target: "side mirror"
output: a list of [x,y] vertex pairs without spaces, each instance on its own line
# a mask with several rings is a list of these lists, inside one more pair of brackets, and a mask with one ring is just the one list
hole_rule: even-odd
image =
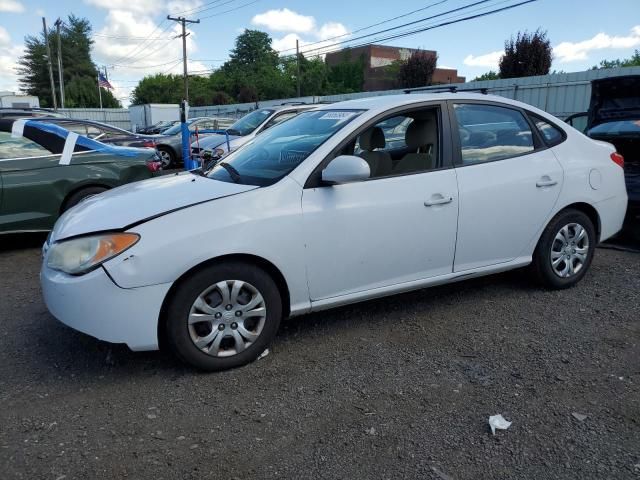
[[370,178],[370,169],[368,163],[360,157],[349,155],[340,155],[333,159],[322,172],[322,181],[328,184],[338,184],[364,180]]

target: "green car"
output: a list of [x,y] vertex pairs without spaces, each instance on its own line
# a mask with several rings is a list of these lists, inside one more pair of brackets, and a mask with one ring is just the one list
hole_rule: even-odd
[[6,233],[51,230],[56,220],[61,214],[87,197],[124,184],[152,177],[161,167],[161,162],[155,150],[144,148],[133,148],[108,145],[76,134],[42,119],[31,118],[27,119],[0,119],[0,234]]

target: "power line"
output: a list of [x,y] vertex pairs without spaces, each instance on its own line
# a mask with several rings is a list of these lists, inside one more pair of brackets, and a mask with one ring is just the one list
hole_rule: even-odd
[[[123,56],[119,57],[114,63],[121,63],[125,60],[132,57],[134,54],[139,55],[146,48],[146,44],[150,44],[153,40],[149,40],[160,28],[168,20],[164,19],[163,21],[159,23],[151,33],[147,36],[147,40],[144,41],[135,47],[129,52]],[[170,29],[172,25],[168,23],[167,27],[160,32],[159,35],[163,34]]]
[[[433,15],[420,19],[393,27],[392,27],[368,34],[348,39],[348,43],[354,41],[388,32],[427,21],[466,9],[472,7],[492,1],[490,0],[480,0],[473,3]],[[306,53],[326,48],[326,46],[307,50],[305,50],[301,53]],[[338,42],[334,45],[337,45],[346,42]]]
[[190,14],[195,11],[212,4],[218,3],[223,0],[214,0],[212,1],[204,4],[197,7],[196,7],[182,11],[173,13],[174,16],[185,14]]
[[[490,15],[514,8],[523,5],[534,2],[539,0],[526,0],[515,4],[485,12],[453,20],[449,20],[444,22],[410,31],[402,32],[377,39],[374,41],[384,41],[408,36],[449,25],[458,23]],[[365,42],[365,43],[354,45],[350,45],[346,48],[355,48],[372,44],[369,42]],[[312,49],[311,51],[316,50],[320,50],[318,49]],[[340,41],[339,43],[333,45],[340,45]]]
[[201,17],[201,21],[202,20],[214,17],[228,13],[238,10],[247,6],[249,6],[259,2],[261,0],[254,0],[252,1],[247,3],[231,9],[222,12],[218,12],[212,15]]
[[[409,16],[418,12],[423,11],[446,2],[450,0],[442,0],[413,11],[391,18],[381,21],[377,23],[362,27],[350,32],[332,37],[317,41],[305,44],[305,46],[313,45],[325,42],[352,35],[359,32],[387,23]],[[297,48],[293,47],[291,48],[285,49],[278,52],[279,53],[295,50]]]
[[[227,4],[235,2],[237,0],[228,0],[221,3],[215,2],[211,2],[200,7],[198,7],[192,11],[187,14],[191,15],[194,15],[207,11],[227,5]],[[201,8],[207,5],[211,4],[212,3],[219,3],[216,5],[210,6],[206,8]],[[220,1],[222,0],[217,0]]]

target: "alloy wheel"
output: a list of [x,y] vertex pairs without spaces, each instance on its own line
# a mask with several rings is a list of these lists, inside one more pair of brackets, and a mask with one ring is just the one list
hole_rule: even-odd
[[550,255],[550,260],[552,268],[555,274],[562,278],[568,278],[578,274],[583,268],[588,257],[589,247],[589,236],[587,231],[583,226],[578,223],[569,223],[562,227],[558,232],[553,240]]
[[172,161],[170,152],[169,152],[165,150],[158,150],[158,153],[160,157],[162,164],[162,168],[166,168],[170,166]]
[[256,341],[264,328],[267,314],[265,302],[261,293],[252,284],[239,280],[226,280],[217,283],[204,290],[196,299],[191,308],[188,319],[188,328],[191,339],[196,347],[207,354],[216,357],[228,357],[241,353]]

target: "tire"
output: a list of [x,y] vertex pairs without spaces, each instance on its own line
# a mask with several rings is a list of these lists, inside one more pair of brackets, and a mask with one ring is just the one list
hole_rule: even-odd
[[174,151],[169,147],[161,146],[156,148],[157,150],[162,162],[162,169],[170,169],[175,165],[176,161],[176,155]]
[[[196,272],[183,281],[177,288],[167,308],[164,323],[167,344],[175,355],[185,363],[205,371],[218,371],[238,367],[254,361],[268,346],[276,335],[282,316],[282,300],[278,289],[272,278],[260,268],[241,262],[225,262]],[[206,321],[190,323],[190,318],[198,317]],[[242,286],[234,300],[234,290],[241,282]],[[229,295],[227,304],[222,296],[224,288]],[[238,312],[245,310],[246,316],[238,316]],[[224,304],[234,306],[229,310]]]
[[95,186],[96,187],[89,187],[81,189],[74,193],[65,201],[61,210],[61,214],[73,207],[79,203],[83,200],[91,196],[97,195],[109,189],[108,188]]
[[591,264],[596,246],[597,240],[595,228],[590,218],[583,212],[573,209],[567,209],[558,213],[549,223],[543,232],[533,255],[532,269],[540,283],[550,289],[563,289],[571,287],[578,283],[586,274]]

